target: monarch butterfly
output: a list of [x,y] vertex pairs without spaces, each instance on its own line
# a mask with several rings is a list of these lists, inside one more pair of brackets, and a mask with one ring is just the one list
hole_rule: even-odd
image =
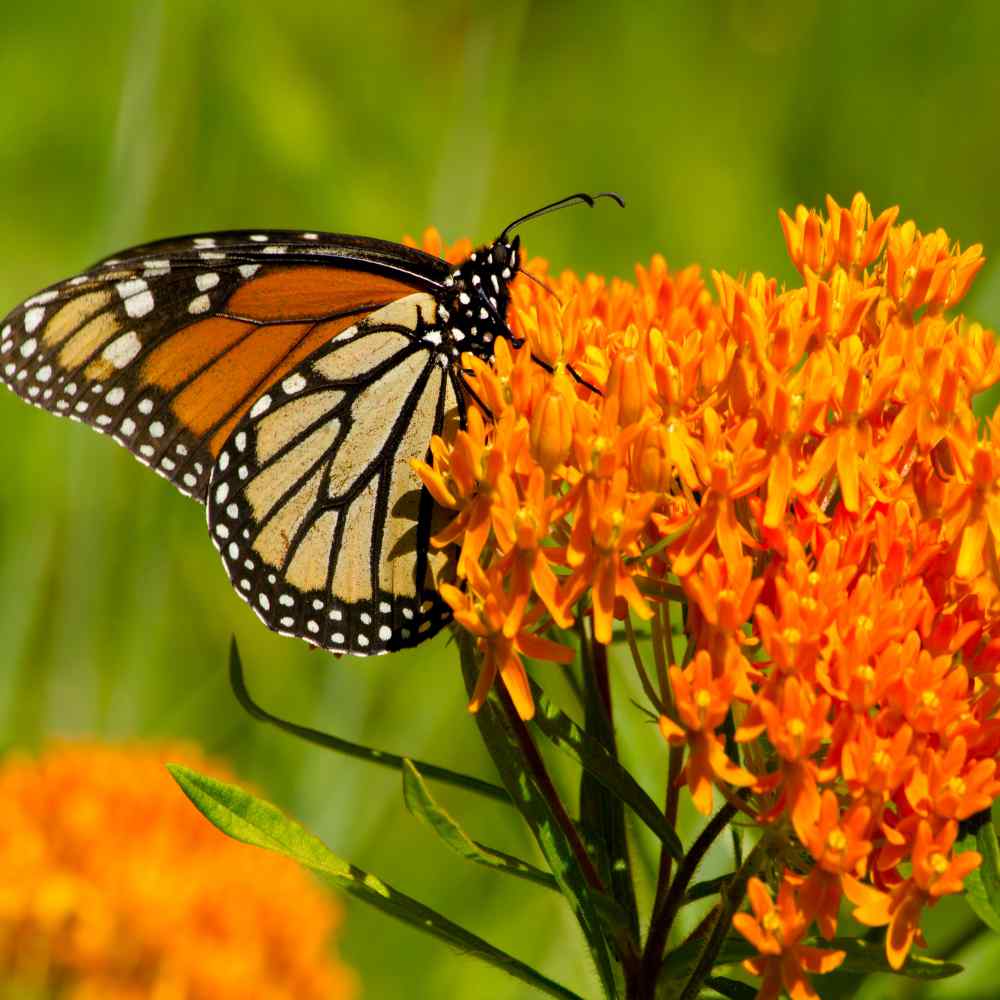
[[175,238],[133,247],[31,297],[0,321],[0,371],[3,382],[25,401],[108,434],[184,493],[207,505],[208,529],[235,589],[269,628],[337,652],[371,656],[412,646],[435,634],[452,616],[434,585],[448,570],[448,554],[431,550],[435,507],[409,461],[427,456],[431,436],[464,421],[473,396],[463,379],[462,352],[491,359],[497,336],[516,341],[506,319],[510,282],[520,267],[519,239],[512,231],[527,220],[571,204],[618,196],[575,194],[519,218],[456,267],[417,249],[372,238],[301,231],[236,231]]

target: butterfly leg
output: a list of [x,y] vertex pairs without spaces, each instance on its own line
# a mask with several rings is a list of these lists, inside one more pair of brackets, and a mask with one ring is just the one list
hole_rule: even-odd
[[[566,365],[566,370],[575,381],[586,388],[600,396],[604,394],[598,388],[587,381],[570,365]],[[532,361],[551,374],[555,374],[555,368],[550,364],[534,354],[531,354]]]

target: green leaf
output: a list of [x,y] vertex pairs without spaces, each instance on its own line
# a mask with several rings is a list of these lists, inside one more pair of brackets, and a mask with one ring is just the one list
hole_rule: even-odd
[[689,887],[684,896],[685,904],[711,896],[717,895],[734,876],[734,871],[727,874],[699,882]]
[[927,958],[911,953],[900,970],[895,970],[889,965],[883,942],[865,940],[857,938],[834,938],[830,943],[822,939],[814,939],[807,942],[816,947],[844,950],[847,954],[844,961],[836,971],[862,974],[875,973],[884,973],[922,980],[934,980],[948,978],[963,972],[963,967],[957,963]]
[[[579,799],[579,826],[584,836],[588,851],[597,864],[602,879],[609,887],[626,924],[608,925],[615,931],[625,931],[633,942],[639,942],[639,919],[626,832],[624,806],[621,798],[586,770],[581,768]],[[617,762],[617,747],[611,719],[605,701],[610,702],[606,648],[598,644],[591,644],[581,619],[579,631],[579,645],[583,668],[583,694],[586,731],[613,761]]]
[[[664,988],[663,997],[674,995],[680,992],[678,985],[687,981],[697,964],[706,941],[702,937],[691,937],[665,956],[658,981],[658,989]],[[716,968],[741,962],[757,954],[756,949],[739,934],[730,934],[724,941],[715,962]]]
[[337,857],[318,839],[271,804],[233,785],[208,777],[182,765],[168,764],[168,770],[194,805],[213,825],[234,839],[284,855],[313,871],[325,882],[345,891],[397,919],[451,945],[466,954],[498,967],[512,976],[552,996],[567,1000],[583,1000],[579,996],[538,973],[533,969],[374,876]]
[[466,859],[488,866],[504,873],[526,879],[558,892],[560,888],[553,876],[522,860],[474,841],[448,813],[435,802],[418,769],[411,760],[405,758],[402,771],[404,800],[409,811],[432,828],[447,846]]
[[[297,737],[350,757],[399,771],[402,771],[404,757],[384,751],[369,748],[320,731],[293,723],[269,713],[253,700],[245,684],[245,677],[236,641],[233,636],[230,648],[230,683],[236,698],[245,711],[257,720],[270,724]],[[426,762],[415,762],[426,777],[508,804],[512,801],[506,790],[492,783]]]
[[662,842],[673,857],[678,860],[684,855],[683,847],[677,835],[667,822],[662,811],[628,771],[598,743],[590,737],[557,706],[552,703],[537,684],[532,681],[532,692],[537,708],[534,724],[553,744],[573,758],[579,765],[624,802]]
[[970,831],[956,844],[955,851],[977,850],[982,856],[982,865],[967,876],[964,883],[964,893],[969,906],[992,931],[1000,934],[1000,850],[990,810],[984,810],[961,825]]
[[[836,971],[862,974],[883,973],[923,980],[933,980],[947,978],[962,972],[962,967],[956,963],[936,960],[911,954],[900,970],[895,970],[889,965],[883,942],[844,937],[827,941],[821,938],[810,939],[805,943],[818,948],[846,951],[846,957]],[[690,939],[664,957],[663,974],[670,982],[685,979],[696,963],[704,943],[701,939]],[[734,933],[727,937],[714,964],[716,968],[740,962],[757,954],[756,949],[740,935]]]
[[754,1000],[758,993],[756,988],[746,983],[723,977],[707,977],[705,984],[728,1000]]
[[[584,934],[606,997],[619,997],[618,977],[621,972],[612,959],[604,933],[605,923],[593,900],[594,890],[587,877],[551,801],[544,795],[537,776],[529,765],[514,725],[494,689],[475,715],[475,720],[485,744],[505,786],[530,828],[564,896],[569,903]],[[478,679],[479,666],[472,640],[464,630],[456,629],[465,684],[471,693]],[[522,725],[523,735],[530,741],[530,735]]]

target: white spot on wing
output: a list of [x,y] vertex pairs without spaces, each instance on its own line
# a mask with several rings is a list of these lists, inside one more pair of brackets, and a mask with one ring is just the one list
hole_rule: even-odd
[[253,418],[260,416],[268,410],[271,404],[271,398],[269,394],[265,394],[254,404],[250,411],[250,416]]
[[146,290],[125,300],[125,309],[127,314],[133,318],[140,318],[149,314],[154,309],[154,300],[151,292]]
[[220,279],[218,274],[214,272],[209,272],[200,274],[196,277],[195,282],[198,290],[204,292],[218,285]]
[[135,358],[141,349],[141,342],[135,331],[129,331],[108,344],[102,353],[102,357],[109,362],[117,369],[123,369]]
[[192,314],[198,314],[206,312],[210,307],[210,300],[208,295],[203,294],[198,296],[191,301],[188,306],[188,312]]
[[24,316],[24,327],[27,333],[32,333],[37,329],[41,322],[45,314],[45,308],[40,306],[29,309]]

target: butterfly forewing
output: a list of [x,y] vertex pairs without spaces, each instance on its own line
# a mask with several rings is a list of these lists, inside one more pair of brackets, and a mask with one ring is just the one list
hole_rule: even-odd
[[415,291],[433,289],[448,265],[421,252],[381,241],[332,234],[273,231],[210,234],[157,242],[130,249],[28,299],[0,322],[0,378],[20,396],[50,412],[84,422],[111,436],[187,494],[204,500],[209,470],[237,422],[268,385],[279,382],[321,346],[371,312]]
[[426,457],[432,435],[440,432],[448,420],[461,420],[462,390],[454,371],[434,345],[439,342],[437,304],[429,294],[413,294],[369,315],[313,354],[255,401],[219,452],[212,474],[208,503],[209,528],[236,589],[268,626],[336,651],[367,655],[413,646],[438,630],[451,616],[435,588],[451,574],[449,553],[439,553],[430,545],[435,507],[409,462]]

